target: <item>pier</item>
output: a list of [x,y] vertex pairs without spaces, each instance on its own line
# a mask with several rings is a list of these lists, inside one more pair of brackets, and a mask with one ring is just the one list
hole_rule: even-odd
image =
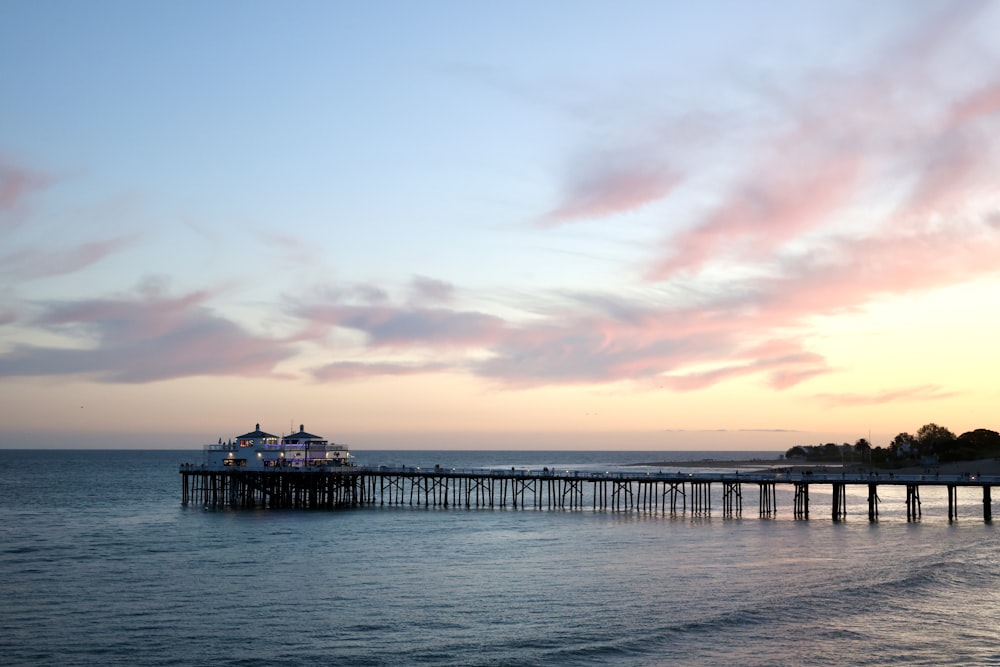
[[950,522],[958,519],[958,488],[982,489],[982,520],[992,522],[991,487],[1000,485],[1000,477],[926,475],[895,475],[883,473],[743,472],[690,473],[679,472],[614,472],[432,468],[366,466],[319,469],[279,469],[259,471],[216,469],[187,464],[181,466],[183,505],[199,505],[212,508],[339,509],[372,506],[395,506],[534,509],[543,510],[643,511],[711,516],[713,499],[718,500],[723,517],[742,517],[744,487],[757,492],[757,512],[760,518],[772,518],[778,513],[777,488],[786,488],[794,493],[791,509],[794,519],[810,519],[810,489],[821,488],[831,493],[830,517],[837,522],[847,518],[847,487],[867,488],[867,519],[872,522],[879,520],[879,487],[905,487],[906,521],[922,519],[921,488],[940,487],[947,492],[947,517]]

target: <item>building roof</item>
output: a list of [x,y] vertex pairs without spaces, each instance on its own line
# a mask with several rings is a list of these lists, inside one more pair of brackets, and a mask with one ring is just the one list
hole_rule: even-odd
[[309,433],[304,431],[304,425],[300,424],[300,432],[290,434],[284,438],[286,439],[307,440],[325,440],[320,436]]
[[261,431],[259,422],[256,425],[256,430],[236,437],[239,439],[264,438],[278,438],[274,435],[266,432]]

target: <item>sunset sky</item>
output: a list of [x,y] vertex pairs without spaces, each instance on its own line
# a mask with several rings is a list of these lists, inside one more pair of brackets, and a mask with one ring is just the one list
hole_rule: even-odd
[[961,433],[1000,424],[1000,2],[827,2],[174,2],[6,0],[0,14],[0,447],[193,447],[261,427],[279,435],[299,426],[357,449],[771,449],[869,437],[876,446],[931,421]]

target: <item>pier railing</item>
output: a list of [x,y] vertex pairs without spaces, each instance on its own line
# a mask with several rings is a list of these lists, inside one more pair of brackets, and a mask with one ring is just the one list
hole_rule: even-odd
[[648,480],[677,481],[688,480],[766,482],[797,482],[801,481],[821,483],[842,482],[853,484],[897,484],[918,483],[932,485],[942,485],[953,484],[979,486],[986,484],[1000,486],[1000,475],[988,476],[973,474],[942,475],[931,473],[902,475],[883,472],[878,473],[791,471],[717,471],[710,472],[658,471],[654,472],[606,471],[555,469],[542,470],[521,468],[475,468],[396,466],[357,466],[346,470],[374,473],[399,474],[466,475],[495,475],[513,477],[592,479],[597,480],[614,479],[640,481]]

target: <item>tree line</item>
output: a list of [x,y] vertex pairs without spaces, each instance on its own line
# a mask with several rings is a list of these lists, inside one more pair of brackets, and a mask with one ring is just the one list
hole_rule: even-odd
[[899,433],[886,447],[872,447],[866,438],[860,438],[852,446],[850,443],[794,446],[786,451],[785,459],[818,462],[852,463],[885,466],[942,463],[1000,457],[1000,433],[986,429],[976,429],[957,436],[947,428],[931,423],[923,426],[913,435],[906,432]]

